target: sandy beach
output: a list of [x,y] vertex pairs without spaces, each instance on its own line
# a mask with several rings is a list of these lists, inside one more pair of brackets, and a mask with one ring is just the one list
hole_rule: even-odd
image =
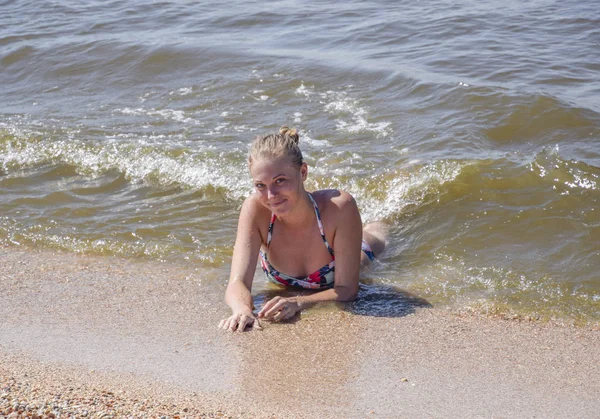
[[220,417],[277,418],[448,417],[593,418],[600,412],[600,331],[597,327],[488,318],[477,314],[461,314],[435,308],[416,308],[412,314],[390,318],[355,315],[342,307],[309,310],[293,323],[266,324],[262,332],[228,334],[216,328],[216,323],[229,312],[219,296],[205,294],[198,273],[172,264],[1,248],[0,253],[0,417]]

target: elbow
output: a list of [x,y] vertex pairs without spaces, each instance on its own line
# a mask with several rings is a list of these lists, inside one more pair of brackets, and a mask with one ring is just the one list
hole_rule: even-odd
[[337,300],[341,302],[351,302],[355,300],[357,298],[358,294],[358,286],[350,288],[351,287],[342,287],[336,290],[337,292]]

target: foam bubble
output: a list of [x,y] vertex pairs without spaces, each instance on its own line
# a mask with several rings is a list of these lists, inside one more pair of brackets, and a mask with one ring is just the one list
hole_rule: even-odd
[[325,140],[320,140],[314,139],[304,132],[300,130],[301,140],[302,144],[308,144],[309,146],[317,148],[328,147],[331,145],[329,141]]
[[565,317],[575,318],[582,313],[597,312],[594,307],[598,300],[598,294],[571,290],[568,284],[549,279],[547,275],[536,272],[522,272],[511,268],[496,266],[477,266],[464,258],[437,252],[432,263],[420,268],[418,274],[412,274],[409,288],[422,295],[431,302],[461,307],[486,313],[495,313],[528,315],[536,318]]
[[372,181],[377,186],[372,189],[384,194],[383,198],[376,199],[368,197],[368,193],[364,193],[364,188],[357,188],[353,185],[349,188],[354,196],[362,197],[361,214],[365,222],[385,219],[401,213],[403,209],[410,205],[420,205],[427,195],[438,193],[440,185],[454,180],[460,173],[464,166],[457,162],[447,161],[440,161],[422,167],[415,172],[395,172],[390,179],[389,174],[373,176]]
[[546,148],[539,153],[534,160],[529,165],[529,169],[541,178],[546,179],[553,184],[553,189],[563,194],[569,194],[569,189],[582,190],[598,190],[600,181],[600,173],[598,169],[581,162],[573,160],[569,161],[562,159],[558,152],[558,146],[551,148]]
[[586,178],[581,175],[576,173],[572,173],[573,177],[573,182],[566,181],[564,184],[572,188],[594,189],[598,189],[596,181]]
[[[385,137],[392,133],[391,123],[387,121],[377,122],[369,122],[367,109],[359,105],[359,101],[350,97],[344,92],[328,91],[319,95],[326,101],[324,110],[338,117],[336,121],[336,129],[350,133],[374,132],[378,136]],[[350,119],[345,118],[347,114]]]
[[193,92],[193,88],[191,87],[185,87],[178,89],[179,90],[169,92],[170,97],[171,96],[175,95],[182,96],[187,96],[192,94]]
[[99,239],[80,237],[70,234],[57,234],[50,232],[50,227],[33,226],[25,227],[5,218],[0,218],[0,244],[40,246],[82,254],[95,254],[125,257],[145,257],[156,260],[163,260],[171,258],[179,258],[182,253],[190,255],[185,258],[200,263],[205,267],[221,267],[229,260],[232,250],[230,245],[226,246],[204,245],[195,241],[192,246],[186,246],[174,237],[167,241],[146,240],[140,239],[133,234],[136,240],[130,241],[104,238]]
[[186,116],[185,111],[180,110],[168,109],[162,109],[158,110],[153,108],[148,109],[142,108],[137,108],[133,109],[128,107],[121,109],[116,109],[114,111],[125,115],[134,116],[141,116],[160,117],[166,120],[173,120],[178,122],[182,122],[188,124],[199,125],[203,124],[199,121],[198,121],[193,118]]
[[[171,151],[162,146],[160,148],[108,141],[101,144],[96,144],[74,140],[48,141],[32,139],[14,139],[10,141],[0,142],[0,163],[7,171],[12,168],[33,167],[51,162],[68,164],[76,167],[77,172],[85,175],[96,176],[111,170],[120,171],[128,180],[170,185],[177,184],[183,187],[204,189],[209,188],[222,190],[230,199],[237,199],[247,196],[247,177],[244,164],[245,152],[240,149],[235,149],[227,152],[215,153],[208,149],[200,151],[189,150],[182,154],[180,149]],[[225,164],[228,159],[232,164]]]
[[303,82],[302,82],[300,86],[297,88],[295,92],[299,95],[303,95],[308,98],[309,97],[314,93],[307,88],[306,87]]

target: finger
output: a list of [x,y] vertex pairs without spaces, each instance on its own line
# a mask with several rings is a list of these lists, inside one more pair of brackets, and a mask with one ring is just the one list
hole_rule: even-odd
[[258,319],[254,319],[254,322],[252,326],[252,330],[262,330],[262,327]]
[[267,310],[283,298],[281,296],[277,296],[269,300],[264,304],[262,310],[261,308],[261,312],[263,312]]
[[229,323],[230,319],[228,318],[221,321],[223,322],[220,323],[220,327],[225,330],[227,330],[229,327]]
[[267,318],[270,318],[274,316],[280,311],[284,308],[287,302],[286,301],[282,299],[266,312],[264,316]]
[[233,332],[234,331],[236,330],[238,322],[238,317],[232,317],[234,318],[230,318],[229,326],[229,330]]
[[233,328],[234,326],[234,331],[237,324],[237,318],[234,316],[230,316],[232,317],[228,318],[226,324],[224,328],[227,330],[230,330],[232,326]]
[[275,304],[280,300],[283,298],[279,296],[277,296],[272,299],[266,302],[265,304],[259,312],[258,315],[259,317],[263,317],[268,310]]
[[240,318],[240,321],[238,325],[237,331],[240,332],[244,332],[248,323],[249,319],[250,318],[246,315],[242,315]]
[[224,319],[220,321],[218,325],[218,328],[223,328],[224,325],[226,321],[226,319]]
[[284,320],[290,317],[291,317],[291,309],[289,306],[285,306],[278,312],[273,316],[273,320],[277,321]]

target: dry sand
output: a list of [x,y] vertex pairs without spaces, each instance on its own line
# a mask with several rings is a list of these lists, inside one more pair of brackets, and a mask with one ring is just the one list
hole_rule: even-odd
[[339,308],[310,310],[293,323],[266,325],[263,331],[232,335],[217,329],[216,325],[228,312],[213,284],[209,295],[197,271],[170,264],[0,248],[0,417],[243,417],[361,418],[368,417],[596,418],[600,411],[600,333],[599,328],[511,321],[474,315],[461,315],[438,309],[416,309],[413,314],[391,318],[359,316]]

